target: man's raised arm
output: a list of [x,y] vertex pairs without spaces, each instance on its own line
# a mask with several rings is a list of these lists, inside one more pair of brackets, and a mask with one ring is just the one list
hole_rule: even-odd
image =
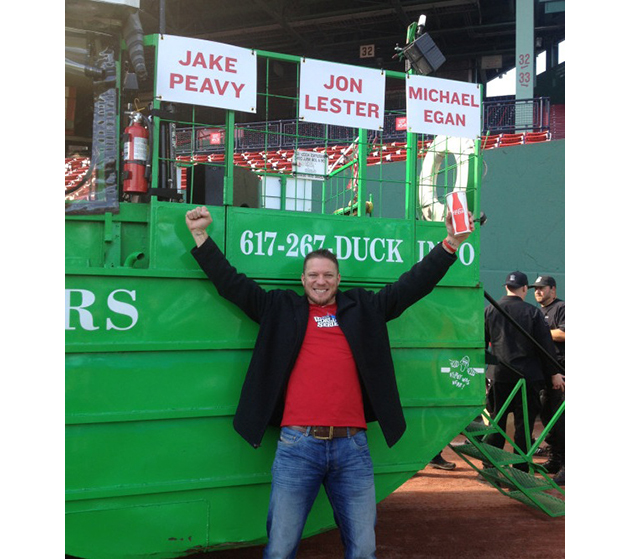
[[208,237],[206,229],[212,222],[212,218],[208,209],[204,206],[200,206],[191,210],[186,213],[186,223],[198,247],[204,243]]

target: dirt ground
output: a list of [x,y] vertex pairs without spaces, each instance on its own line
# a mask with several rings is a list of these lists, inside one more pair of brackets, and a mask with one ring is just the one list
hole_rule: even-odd
[[[378,559],[565,559],[565,517],[549,517],[541,511],[503,495],[493,487],[477,480],[477,473],[450,449],[446,448],[442,454],[445,459],[456,463],[455,470],[447,471],[427,467],[377,505],[378,518],[376,531]],[[343,550],[337,529],[303,540],[298,552],[297,559],[331,559],[343,557]],[[189,559],[250,559],[262,557],[262,546],[191,555]],[[465,442],[459,436],[454,442]],[[535,460],[544,462],[547,458],[541,457]],[[562,497],[557,491],[555,496]]]

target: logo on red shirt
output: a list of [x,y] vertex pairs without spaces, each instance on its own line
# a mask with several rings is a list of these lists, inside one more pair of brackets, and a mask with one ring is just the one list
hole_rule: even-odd
[[339,325],[336,319],[336,315],[326,315],[328,316],[321,317],[315,316],[313,317],[317,324],[317,328],[325,328],[338,327]]

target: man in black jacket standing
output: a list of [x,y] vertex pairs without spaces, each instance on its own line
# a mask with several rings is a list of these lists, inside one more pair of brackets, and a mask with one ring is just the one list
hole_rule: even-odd
[[[346,559],[375,559],[375,535],[376,509],[373,470],[365,431],[368,422],[378,420],[388,446],[392,446],[400,439],[406,427],[396,383],[386,324],[431,291],[456,260],[455,252],[468,234],[454,236],[450,215],[446,217],[447,238],[395,282],[375,292],[360,288],[339,290],[341,278],[336,257],[328,250],[315,251],[306,255],[301,279],[304,290],[303,296],[290,289],[265,290],[230,264],[206,231],[212,222],[209,212],[203,205],[186,213],[186,223],[197,245],[191,252],[221,296],[235,304],[260,327],[234,419],[235,430],[255,447],[259,446],[268,425],[280,426],[281,430],[272,471],[272,484],[267,526],[269,542],[264,551],[264,559],[295,558],[308,513],[321,486],[327,491],[345,550]],[[474,229],[473,218],[468,214],[470,225]]]
[[[565,302],[557,297],[556,279],[551,276],[539,276],[530,287],[534,289],[534,295],[536,300],[540,305],[555,346],[558,361],[564,368],[565,362]],[[565,418],[563,413],[557,420],[546,439],[550,449],[550,458],[543,465],[548,472],[556,474],[553,479],[560,485],[564,485],[565,479]],[[564,391],[547,390],[543,399],[543,404],[541,412],[541,419],[545,427],[564,401]]]
[[[525,453],[527,448],[527,440],[531,441],[535,420],[541,409],[540,394],[543,389],[550,387],[554,390],[564,390],[563,378],[551,361],[499,311],[490,304],[485,311],[485,325],[486,347],[490,346],[492,354],[500,362],[488,366],[487,376],[490,382],[488,393],[488,408],[491,412],[491,416],[495,417],[507,400],[520,378],[525,378],[526,382],[528,424],[525,425],[521,395],[517,395],[512,401],[507,412],[503,414],[497,425],[505,431],[509,411],[514,414],[515,443]],[[505,285],[506,295],[498,301],[498,305],[542,347],[552,356],[556,354],[548,326],[540,309],[524,301],[528,288],[528,280],[526,275],[518,270],[507,275]],[[502,449],[506,440],[501,434],[495,433],[488,436],[484,441]],[[514,464],[517,469],[527,470],[527,464]]]

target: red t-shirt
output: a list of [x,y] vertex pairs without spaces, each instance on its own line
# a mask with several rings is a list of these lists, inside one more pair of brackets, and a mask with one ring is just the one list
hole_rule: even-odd
[[367,428],[364,415],[362,395],[356,365],[348,343],[336,320],[337,305],[335,303],[324,307],[309,305],[309,318],[305,338],[293,370],[288,384],[282,425],[322,425],[326,426]]

